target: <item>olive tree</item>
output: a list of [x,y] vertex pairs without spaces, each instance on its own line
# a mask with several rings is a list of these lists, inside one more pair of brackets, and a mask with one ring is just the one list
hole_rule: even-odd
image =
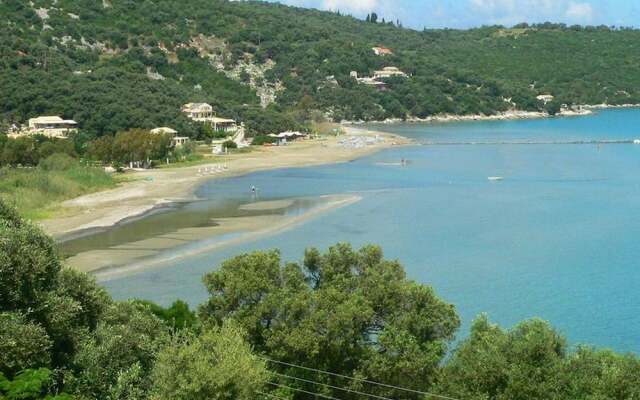
[[[384,259],[381,249],[376,246],[366,246],[357,251],[346,244],[338,244],[322,254],[316,249],[308,249],[302,264],[292,263],[282,264],[278,250],[239,255],[225,262],[215,271],[205,276],[204,281],[210,295],[209,299],[200,309],[200,315],[206,324],[221,325],[226,318],[236,321],[247,331],[249,341],[256,349],[279,361],[321,369],[356,377],[362,377],[417,389],[426,389],[435,381],[439,365],[447,351],[447,345],[460,323],[453,306],[439,299],[432,288],[408,280],[400,263]],[[303,370],[271,364],[284,375],[311,376]],[[378,388],[377,393],[387,396],[398,395],[394,390]],[[334,379],[324,375],[313,375],[313,379],[329,383]],[[281,376],[288,385],[301,385],[301,381],[293,381]]]
[[153,374],[153,390],[151,398],[157,400],[250,400],[256,398],[256,391],[262,388],[269,376],[264,362],[252,354],[251,347],[245,339],[243,331],[234,323],[225,323],[222,327],[211,329],[196,337],[190,334],[181,335],[160,353]]

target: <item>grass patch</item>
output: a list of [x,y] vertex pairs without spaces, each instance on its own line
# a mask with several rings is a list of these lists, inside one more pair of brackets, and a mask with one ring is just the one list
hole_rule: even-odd
[[76,160],[69,164],[68,159],[64,166],[60,169],[53,165],[41,166],[34,168],[0,168],[0,198],[14,205],[23,217],[35,220],[42,219],[52,216],[61,202],[65,200],[89,193],[113,187],[117,184],[113,177],[106,173],[102,169],[80,165]]

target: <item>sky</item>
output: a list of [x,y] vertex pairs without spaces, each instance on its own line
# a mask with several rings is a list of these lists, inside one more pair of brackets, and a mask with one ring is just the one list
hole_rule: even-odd
[[428,28],[466,28],[497,24],[509,26],[522,22],[532,23],[549,21],[570,24],[593,25],[640,26],[640,0],[268,0],[290,5],[336,11],[362,18],[373,11],[387,20],[399,20],[406,26],[417,29]]

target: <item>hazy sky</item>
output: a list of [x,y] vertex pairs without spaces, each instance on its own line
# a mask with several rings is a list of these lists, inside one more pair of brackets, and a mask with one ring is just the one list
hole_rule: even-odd
[[563,22],[567,24],[633,26],[638,27],[640,23],[640,0],[276,0],[284,4],[328,10],[339,10],[357,17],[363,17],[373,10],[381,17],[393,20],[400,19],[404,25],[420,29],[424,27],[437,28],[445,27],[462,28],[496,24],[511,25],[521,22]]

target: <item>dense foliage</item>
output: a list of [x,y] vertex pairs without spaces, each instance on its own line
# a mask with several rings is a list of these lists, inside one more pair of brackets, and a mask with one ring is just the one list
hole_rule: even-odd
[[218,399],[222,400],[268,398],[298,399],[317,398],[358,399],[363,397],[424,399],[426,391],[455,399],[632,399],[640,396],[640,360],[635,356],[582,347],[569,351],[565,339],[543,320],[526,321],[507,331],[491,324],[484,315],[475,322],[468,337],[446,356],[459,322],[453,307],[438,298],[430,287],[407,280],[399,262],[384,259],[380,248],[368,245],[357,251],[342,243],[323,253],[310,248],[301,264],[282,262],[277,251],[255,252],[230,259],[204,278],[210,297],[196,315],[180,300],[167,309],[145,301],[116,302],[86,274],[64,268],[51,239],[0,201],[0,399],[92,399],[107,400]]
[[[392,23],[380,23],[381,15],[366,21],[331,13],[250,1],[196,0],[95,1],[91,0],[6,0],[0,3],[0,14],[6,17],[0,27],[0,119],[4,127],[37,115],[54,113],[77,120],[83,130],[99,135],[137,128],[148,129],[158,126],[172,126],[182,134],[193,136],[202,135],[202,127],[180,114],[180,106],[187,102],[205,101],[212,104],[219,115],[245,121],[251,134],[267,133],[309,120],[311,111],[318,110],[335,119],[379,119],[411,115],[422,117],[439,113],[493,113],[513,107],[528,110],[543,109],[543,103],[535,98],[537,94],[553,94],[558,101],[547,106],[553,112],[561,104],[640,103],[640,74],[639,31],[619,28],[566,26],[559,24],[521,25],[511,28],[496,26],[467,30],[409,30]],[[396,66],[411,75],[408,79],[396,78],[387,80],[388,91],[377,91],[348,77],[351,70],[365,76],[384,66]],[[265,90],[278,98],[264,111],[257,94]],[[375,56],[370,47],[382,45],[392,49],[393,55]]]
[[[324,255],[314,249],[307,250],[303,265],[288,263],[282,267],[278,251],[239,256],[222,264],[221,268],[205,277],[205,283],[212,297],[199,311],[203,320],[218,324],[228,318],[236,320],[249,333],[249,339],[256,349],[282,361],[294,364],[304,364],[320,369],[353,376],[362,376],[396,385],[427,389],[434,381],[437,369],[459,324],[458,319],[452,306],[438,299],[431,288],[408,281],[399,262],[384,260],[380,247],[369,246],[355,252],[349,245],[337,245]],[[295,375],[295,371],[285,367],[280,372]],[[327,379],[326,383],[340,383],[333,379]],[[384,395],[398,395],[391,390]]]
[[[177,321],[184,321],[184,328],[192,329],[194,316],[181,302],[167,311],[138,302],[114,302],[104,290],[85,274],[63,267],[53,241],[34,225],[21,219],[13,209],[0,200],[0,351],[0,398],[19,399],[38,399],[64,391],[79,399],[147,399],[151,390],[170,383],[164,381],[175,358],[182,355],[177,338],[172,338]],[[254,391],[266,373],[263,364],[252,356],[240,329],[207,330],[197,341],[202,341],[202,346],[235,346],[225,366],[221,366],[216,370],[218,376],[225,369],[229,372],[225,377],[217,376],[218,388],[232,394],[246,392],[245,382],[250,379]],[[239,374],[231,369],[240,360],[245,360],[243,373]],[[213,392],[202,392],[202,398],[230,398],[215,397]],[[209,356],[208,362],[219,362],[217,358]],[[189,384],[178,380],[175,384]],[[203,383],[203,388],[212,389]],[[159,313],[167,319],[157,317]]]

